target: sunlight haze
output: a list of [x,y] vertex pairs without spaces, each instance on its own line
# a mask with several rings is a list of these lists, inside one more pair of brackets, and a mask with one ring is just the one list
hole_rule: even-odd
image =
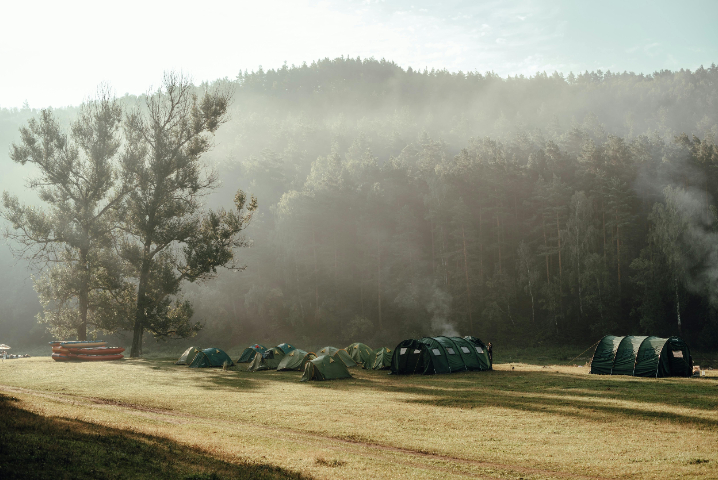
[[239,70],[267,69],[339,56],[384,58],[406,68],[494,72],[500,75],[532,75],[538,71],[569,73],[590,70],[651,72],[655,70],[706,67],[715,61],[718,34],[711,24],[718,11],[718,3],[709,1],[676,2],[656,1],[614,2],[532,1],[500,2],[449,1],[443,2],[417,1],[284,1],[238,2],[216,1],[202,3],[130,0],[114,6],[75,0],[67,2],[31,1],[4,6],[4,24],[0,34],[0,50],[4,73],[0,78],[0,108],[21,107],[26,100],[31,108],[77,105],[101,82],[108,82],[118,94],[141,94],[161,80],[163,70],[182,70],[197,82],[236,77]]

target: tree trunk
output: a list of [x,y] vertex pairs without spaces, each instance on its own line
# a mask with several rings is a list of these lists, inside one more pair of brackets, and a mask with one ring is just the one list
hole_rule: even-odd
[[462,225],[463,254],[463,256],[464,254],[464,265],[466,282],[467,300],[467,308],[470,326],[470,331],[474,332],[473,331],[473,325],[471,307],[471,300],[468,267],[467,252],[465,235],[464,226]]
[[145,311],[148,303],[146,296],[147,284],[149,280],[150,264],[149,256],[150,248],[149,242],[144,248],[144,258],[141,269],[138,288],[137,305],[135,313],[135,321],[133,331],[133,341],[130,356],[132,358],[139,358],[142,354],[142,340],[146,315]]
[[675,294],[676,304],[676,309],[677,321],[678,331],[679,335],[682,335],[682,325],[680,311],[680,305],[678,287],[678,282],[677,278],[674,277]]
[[89,272],[87,264],[87,260],[88,250],[85,248],[80,248],[80,263],[82,275],[78,296],[80,320],[80,323],[77,328],[77,339],[84,342],[87,338],[87,319],[89,299]]
[[498,256],[498,273],[502,273],[502,256],[501,251],[500,230],[500,222],[498,214],[497,214],[496,218],[497,230],[497,234]]
[[621,262],[620,253],[620,228],[618,222],[619,218],[618,217],[618,212],[616,208],[616,234],[617,256],[617,266],[618,288],[618,294],[620,299],[621,293],[621,277],[620,260]]
[[484,276],[483,263],[483,251],[484,249],[482,231],[482,209],[480,206],[479,211],[479,234],[480,252],[479,263],[480,269],[479,274],[480,282],[479,293],[481,297],[483,290],[482,288]]
[[560,230],[559,215],[557,210],[556,214],[557,226],[557,230],[558,252],[559,268],[560,286],[562,282],[562,270],[561,247],[561,241]]
[[313,238],[313,243],[314,265],[314,270],[315,292],[315,321],[318,321],[319,310],[318,291],[318,268],[317,259],[316,242],[315,231],[312,232]]
[[377,260],[378,258],[377,267],[377,289],[378,311],[378,328],[380,332],[383,326],[382,323],[381,286],[381,258],[380,241],[378,236],[377,239]]
[[545,261],[546,267],[547,283],[550,284],[550,278],[549,259],[548,250],[547,237],[545,221],[545,218],[542,213],[542,228],[543,232],[544,244],[546,250]]
[[434,233],[433,222],[430,221],[431,244],[432,252],[432,273],[435,277],[436,274],[435,259],[435,250]]

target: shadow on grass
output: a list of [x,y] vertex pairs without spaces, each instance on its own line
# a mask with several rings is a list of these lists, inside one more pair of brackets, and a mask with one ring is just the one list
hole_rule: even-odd
[[[338,391],[373,390],[408,394],[405,402],[431,405],[439,407],[466,409],[497,407],[530,412],[539,412],[594,421],[618,421],[631,419],[658,420],[696,424],[702,428],[718,429],[718,419],[711,415],[718,409],[718,379],[663,378],[659,379],[562,373],[550,370],[514,372],[509,371],[468,372],[429,376],[418,375],[400,376],[388,375],[386,371],[369,371],[351,367],[352,379],[305,383],[306,388]],[[274,389],[283,384],[300,382],[302,371],[270,371],[246,372],[247,364],[240,364],[225,371],[218,369],[196,369],[196,375],[203,380],[202,387],[211,390],[220,388],[232,391],[252,389]],[[666,409],[688,408],[708,415],[672,412]],[[165,366],[154,366],[150,368],[187,368],[167,362]]]
[[45,479],[183,479],[187,480],[244,479],[306,479],[310,477],[275,467],[241,461],[231,463],[212,457],[199,450],[182,445],[164,438],[124,431],[75,420],[42,416],[19,408],[16,398],[0,395],[0,478]]
[[[691,423],[702,428],[718,429],[718,419],[713,415],[718,407],[718,381],[693,379],[658,379],[577,375],[554,372],[494,372],[471,372],[435,377],[398,377],[396,381],[383,385],[387,391],[400,392],[413,395],[407,402],[454,408],[468,409],[492,407],[506,408],[530,412],[538,412],[603,422],[633,419],[652,420],[659,419],[682,423]],[[690,414],[666,411],[666,408],[688,408],[702,413]]]

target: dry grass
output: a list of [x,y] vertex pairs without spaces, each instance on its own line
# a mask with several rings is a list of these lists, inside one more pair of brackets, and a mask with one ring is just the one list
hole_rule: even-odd
[[19,398],[19,407],[46,416],[69,419],[172,441],[227,463],[252,462],[270,465],[319,478],[349,478],[360,474],[379,478],[463,478],[471,475],[486,478],[715,478],[718,467],[718,376],[696,379],[648,379],[588,375],[587,368],[502,364],[494,371],[435,376],[397,377],[352,368],[355,379],[335,382],[298,383],[300,372],[245,372],[240,368],[195,370],[172,365],[172,360],[141,360],[91,364],[53,363],[48,357],[0,363],[0,392]]

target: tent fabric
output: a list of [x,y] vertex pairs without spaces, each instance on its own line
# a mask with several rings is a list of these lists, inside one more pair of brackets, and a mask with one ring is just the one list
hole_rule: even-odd
[[249,347],[244,350],[239,358],[236,363],[248,363],[253,360],[256,353],[261,353],[266,352],[267,348],[259,344],[254,345]]
[[277,348],[280,348],[286,355],[297,348],[287,343],[282,343],[277,346]]
[[307,362],[302,376],[300,382],[318,380],[320,381],[346,378],[352,378],[345,364],[340,359],[327,355],[322,355]]
[[372,362],[367,368],[376,370],[387,369],[391,367],[392,350],[387,347],[382,347],[382,348],[375,350]]
[[618,337],[610,335],[605,335],[599,342],[597,346],[592,360],[590,374],[603,374],[610,375],[612,372],[617,350],[621,341],[625,337]]
[[617,349],[613,367],[611,374],[618,375],[633,375],[636,356],[641,344],[647,337],[645,336],[627,336],[622,339]]
[[338,349],[331,357],[340,361],[345,364],[346,367],[350,368],[355,367],[358,365],[347,352],[343,349]]
[[330,346],[328,346],[321,349],[317,353],[318,356],[327,355],[339,359],[349,368],[357,366],[357,364],[347,352],[346,350]]
[[392,374],[438,374],[472,370],[490,370],[491,366],[485,346],[477,339],[473,340],[457,337],[425,337],[418,340],[412,339],[404,340],[394,349],[390,366]]
[[471,343],[477,355],[477,357],[481,366],[480,370],[492,370],[492,361],[491,352],[489,346],[479,339],[479,338],[471,336],[467,336],[463,338]]
[[277,371],[294,370],[303,371],[307,362],[317,357],[313,352],[308,352],[298,349],[294,349],[283,357],[277,367]]
[[253,372],[265,370],[276,370],[279,364],[285,355],[283,351],[278,347],[272,347],[261,354],[256,355],[248,367],[248,371]]
[[232,366],[234,364],[230,357],[222,350],[217,348],[207,348],[197,353],[194,359],[189,365],[190,368],[222,367],[225,365]]
[[329,346],[325,347],[324,347],[317,352],[318,356],[325,355],[332,355],[338,351],[339,349],[335,347]]
[[196,347],[192,346],[185,350],[183,353],[175,363],[177,365],[189,365],[194,359],[197,354],[200,350]]
[[346,352],[349,354],[356,364],[360,365],[364,368],[371,368],[371,364],[374,358],[374,351],[369,347],[365,344],[361,343],[354,343],[345,348]]
[[[596,374],[626,375],[646,377],[690,376],[692,372],[692,359],[688,345],[679,337],[660,338],[653,336],[635,336],[619,337],[608,335],[603,337],[597,346],[591,361],[591,373]],[[615,348],[615,353],[611,362],[611,348]]]

